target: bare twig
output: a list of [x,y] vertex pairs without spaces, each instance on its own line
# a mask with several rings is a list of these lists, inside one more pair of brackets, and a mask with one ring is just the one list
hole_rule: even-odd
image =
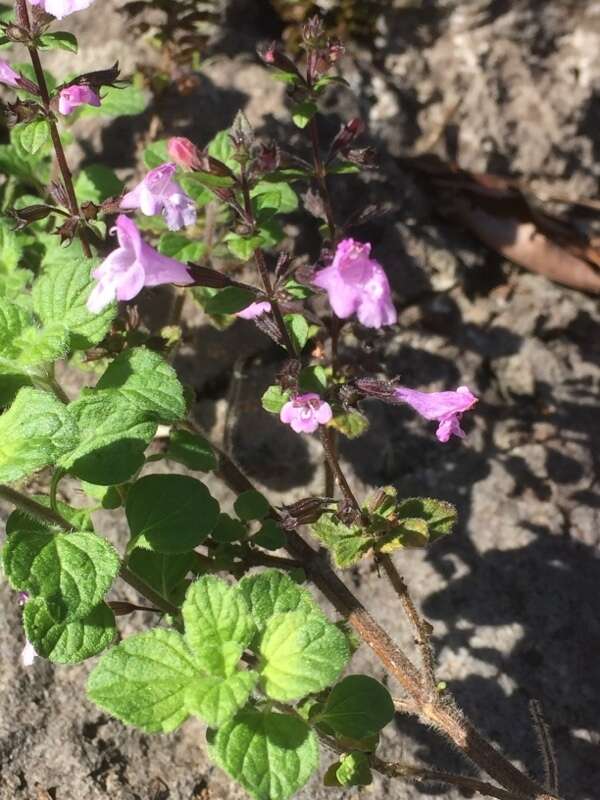
[[556,759],[550,730],[543,714],[541,703],[537,699],[532,699],[529,704],[529,709],[533,722],[543,760],[544,768],[544,776],[545,786],[548,791],[552,793],[557,794],[559,790],[559,784],[558,767]]

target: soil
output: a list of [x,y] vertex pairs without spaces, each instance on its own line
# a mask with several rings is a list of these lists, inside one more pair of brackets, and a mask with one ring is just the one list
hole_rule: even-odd
[[[372,425],[365,437],[343,446],[344,465],[358,494],[391,483],[404,495],[432,495],[456,502],[461,517],[456,533],[425,552],[414,551],[394,557],[433,629],[439,674],[469,717],[511,758],[540,778],[543,766],[528,712],[529,699],[541,700],[554,740],[564,798],[586,800],[596,797],[600,774],[600,695],[597,663],[600,649],[600,487],[598,482],[600,357],[600,314],[595,300],[512,266],[436,213],[431,191],[398,160],[431,144],[466,168],[514,175],[561,194],[595,198],[599,171],[597,94],[600,89],[600,3],[470,0],[383,2],[374,43],[357,43],[343,66],[356,98],[344,91],[331,101],[323,133],[335,132],[340,120],[357,113],[369,120],[370,134],[379,151],[381,169],[361,182],[351,181],[335,194],[339,218],[353,210],[358,197],[389,204],[388,215],[366,224],[356,237],[371,240],[393,283],[401,321],[392,336],[352,334],[344,347],[368,368],[400,376],[406,385],[431,389],[468,385],[481,400],[466,422],[467,439],[440,445],[430,425],[403,409],[373,403],[366,409]],[[0,800],[232,800],[245,795],[205,758],[203,726],[190,720],[171,736],[145,736],[108,717],[85,700],[84,684],[92,663],[63,668],[39,660],[28,670],[18,663],[23,640],[17,597],[2,584],[0,632]],[[267,339],[243,321],[221,335],[206,325],[199,311],[186,307],[185,338],[176,364],[181,376],[198,391],[197,417],[228,442],[251,477],[277,500],[322,490],[323,474],[314,442],[285,432],[260,407],[257,399],[276,371],[279,357]],[[162,104],[163,133],[187,133],[204,143],[242,107],[256,130],[300,141],[289,126],[283,87],[272,82],[252,54],[257,41],[273,34],[265,3],[229,2],[227,20],[193,95]],[[103,0],[101,27],[92,11],[67,20],[79,36],[85,68],[102,68],[119,57],[125,75],[151,51],[128,35],[113,1]],[[385,732],[381,755],[453,770],[471,770],[443,739],[406,716],[398,716]],[[107,125],[81,123],[82,146],[71,154],[88,164],[103,148],[112,164],[131,174],[136,149],[152,115]],[[368,564],[345,574],[349,584],[402,646],[414,654],[412,636],[385,581]],[[342,797],[460,798],[460,791],[376,779],[372,787]],[[298,221],[296,251],[315,256],[315,227]],[[385,682],[386,677],[364,646],[354,656],[351,671],[367,670]],[[117,543],[127,534],[117,513],[97,520]],[[333,796],[315,777],[299,796],[303,799]],[[152,313],[162,314],[168,295],[156,293]],[[69,55],[61,53],[52,66],[73,69]],[[149,620],[124,618],[122,634]],[[213,479],[210,489],[227,504],[231,499]],[[118,586],[114,597],[133,597],[126,587]]]

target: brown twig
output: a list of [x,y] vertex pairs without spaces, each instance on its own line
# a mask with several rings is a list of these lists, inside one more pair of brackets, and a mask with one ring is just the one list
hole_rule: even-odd
[[416,642],[420,651],[423,668],[424,686],[429,689],[432,699],[437,695],[437,680],[435,674],[435,662],[430,640],[430,633],[427,622],[418,613],[403,577],[399,574],[390,556],[386,554],[380,554],[377,561],[382,567],[397,595],[407,618],[414,628],[416,635]]
[[529,704],[529,708],[538,740],[544,766],[544,780],[546,789],[552,793],[557,794],[559,790],[559,784],[558,767],[556,759],[550,730],[544,717],[542,708],[540,703],[537,699],[532,699]]

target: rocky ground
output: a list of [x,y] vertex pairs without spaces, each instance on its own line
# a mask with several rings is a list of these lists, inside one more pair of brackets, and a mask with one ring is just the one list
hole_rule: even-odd
[[[370,238],[394,285],[401,320],[393,336],[346,341],[357,359],[419,388],[448,388],[467,383],[482,399],[467,424],[468,439],[440,446],[430,426],[403,409],[370,405],[368,435],[342,448],[346,465],[358,494],[382,483],[393,483],[403,495],[435,495],[457,503],[461,524],[453,536],[428,551],[395,556],[433,630],[440,674],[472,720],[513,759],[540,775],[540,761],[527,709],[529,698],[542,700],[554,736],[564,798],[592,800],[600,778],[600,696],[597,664],[600,641],[600,488],[598,483],[600,358],[600,318],[596,300],[511,266],[435,212],[430,191],[397,160],[434,141],[465,168],[509,173],[573,196],[597,197],[597,95],[600,88],[600,2],[425,1],[385,3],[374,47],[358,46],[344,68],[358,99],[346,93],[330,104],[332,119],[323,129],[335,131],[341,115],[362,114],[382,155],[380,171],[361,189],[352,182],[335,194],[341,217],[361,195],[390,203],[389,215],[366,226],[360,238]],[[16,597],[3,584],[0,629],[0,800],[223,800],[244,795],[204,758],[202,725],[191,721],[170,736],[147,736],[125,728],[86,702],[83,689],[90,664],[59,668],[40,661],[27,671],[17,661],[23,640]],[[188,306],[185,341],[176,363],[182,377],[199,391],[198,417],[228,441],[250,475],[277,499],[322,487],[322,472],[313,443],[286,433],[260,409],[257,398],[277,367],[277,356],[267,341],[246,322],[218,335]],[[239,3],[237,25],[226,29],[195,94],[164,109],[164,131],[189,133],[204,143],[242,107],[256,128],[291,137],[282,89],[268,78],[251,54],[255,43],[266,33],[262,3]],[[129,40],[112,1],[106,0],[102,26],[85,14],[73,16],[87,67],[98,68],[119,57],[126,73],[144,56],[138,44]],[[386,732],[383,755],[450,768],[465,768],[441,738],[400,716]],[[413,648],[410,633],[386,584],[368,566],[346,575],[358,594],[407,650]],[[115,166],[131,166],[138,138],[151,117],[84,131],[83,159],[106,146]],[[459,791],[378,781],[360,796],[400,798],[459,797]],[[363,647],[352,667],[385,678]],[[109,517],[99,522],[115,541],[126,534],[122,522]],[[306,799],[332,796],[314,780],[300,796]],[[314,231],[301,229],[307,238],[295,243],[299,253],[315,249]],[[225,499],[224,490],[213,482],[210,489]]]

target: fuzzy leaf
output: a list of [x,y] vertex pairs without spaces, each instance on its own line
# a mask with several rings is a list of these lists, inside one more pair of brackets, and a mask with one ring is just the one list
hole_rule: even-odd
[[78,47],[77,39],[72,33],[64,31],[50,32],[42,34],[37,40],[37,44],[40,49],[61,49],[73,53],[77,53]]
[[367,675],[349,675],[333,688],[318,718],[318,722],[324,722],[334,730],[337,735],[359,739],[363,739],[376,734],[392,720],[394,715],[394,705],[388,690],[380,683]]
[[311,525],[312,533],[331,550],[336,566],[343,568],[351,566],[356,563],[372,548],[373,538],[365,533],[361,526],[348,526],[338,520],[333,513],[322,514],[319,520]]
[[217,522],[220,507],[203,483],[191,477],[180,475],[147,475],[138,480],[129,490],[126,502],[126,513],[131,532],[132,544],[163,553],[181,553],[191,551],[207,537]]
[[260,493],[254,490],[249,490],[240,494],[234,503],[234,509],[238,517],[243,521],[256,520],[262,520],[269,512],[270,508],[268,500]]
[[200,675],[182,636],[177,631],[156,628],[150,631],[127,638],[103,656],[90,675],[87,686],[88,695],[96,704],[124,722],[148,732],[169,732],[177,728],[188,716],[185,697],[188,686]]
[[252,617],[245,599],[239,587],[230,585],[212,576],[204,576],[189,587],[182,610],[185,627],[185,637],[200,666],[209,673],[218,677],[227,677],[232,675],[244,649],[251,641],[254,630]]
[[22,388],[18,393],[12,405],[0,418],[0,482],[11,482],[31,474],[42,467],[56,463],[61,456],[76,446],[79,434],[76,422],[66,406],[49,393],[31,388]]
[[275,384],[268,387],[268,388],[263,395],[261,400],[263,408],[270,413],[279,414],[284,405],[291,398],[288,392],[283,390],[279,385]]
[[56,663],[77,663],[97,654],[110,645],[116,632],[113,612],[104,602],[94,608],[87,617],[66,621],[56,618],[42,598],[33,598],[26,603],[23,615],[23,621],[26,635],[38,654]]
[[335,681],[345,666],[350,656],[347,640],[343,632],[321,615],[313,614],[307,615],[301,611],[273,615],[267,623],[260,645],[261,666],[260,670],[263,686],[269,697],[285,702],[299,699],[310,693],[317,692],[327,687]]
[[132,550],[127,560],[127,565],[129,569],[141,578],[164,598],[178,604],[183,601],[183,597],[188,585],[186,577],[190,569],[190,558],[189,553],[177,554],[164,554],[137,547]]
[[95,282],[91,277],[91,271],[100,261],[83,259],[65,259],[47,268],[34,284],[32,292],[34,310],[45,325],[56,323],[64,325],[68,332],[70,345],[73,349],[85,350],[99,343],[107,333],[117,312],[116,303],[112,303],[98,315],[88,311],[86,304]]
[[43,598],[54,616],[64,621],[85,617],[101,602],[118,573],[120,562],[118,554],[108,542],[91,533],[84,532],[70,533],[34,532],[27,530],[11,533],[2,552],[4,568],[11,586],[15,589],[28,592],[31,596]]
[[212,676],[203,676],[193,681],[187,689],[185,700],[188,710],[197,716],[211,727],[220,727],[235,715],[247,702],[253,689],[258,681],[258,673],[251,671],[240,671],[224,679]]
[[301,314],[291,314],[285,315],[284,319],[290,335],[294,343],[298,352],[302,351],[309,338],[310,332],[310,327],[306,319]]
[[209,736],[209,753],[219,766],[251,794],[257,800],[287,800],[305,784],[318,767],[319,757],[318,743],[314,734],[303,720],[286,714],[267,712],[248,711],[240,713],[231,721]]
[[257,629],[262,630],[272,616],[294,611],[302,612],[305,616],[322,613],[309,592],[296,584],[286,573],[272,569],[242,579],[239,586],[248,604]]
[[346,413],[336,414],[329,424],[349,439],[354,439],[359,437],[365,433],[369,427],[369,420],[364,414],[356,410],[352,410]]
[[455,506],[448,502],[432,498],[421,498],[409,498],[401,501],[397,504],[396,511],[399,520],[412,519],[420,519],[426,523],[430,542],[435,541],[439,538],[452,532],[457,520],[457,511]]
[[259,532],[254,535],[253,540],[254,544],[267,550],[273,551],[283,547],[286,541],[286,535],[274,519],[265,519]]

